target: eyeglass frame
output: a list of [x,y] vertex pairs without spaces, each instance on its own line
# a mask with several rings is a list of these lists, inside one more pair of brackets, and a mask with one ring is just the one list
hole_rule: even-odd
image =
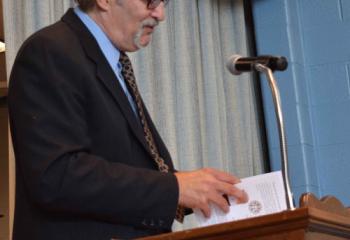
[[147,8],[150,9],[154,9],[158,7],[161,2],[163,2],[165,7],[168,4],[169,0],[147,0]]

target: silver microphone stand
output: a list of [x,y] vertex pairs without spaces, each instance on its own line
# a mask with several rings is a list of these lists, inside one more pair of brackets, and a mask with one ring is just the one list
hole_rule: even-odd
[[278,126],[280,145],[280,149],[282,161],[282,171],[284,182],[284,186],[286,191],[287,205],[288,210],[294,210],[295,208],[293,200],[293,196],[291,190],[289,180],[288,169],[288,165],[287,146],[285,133],[284,128],[283,116],[282,112],[280,96],[279,90],[276,83],[274,76],[271,69],[264,65],[259,63],[255,63],[253,68],[259,72],[265,73],[268,80],[269,85],[271,89],[274,105],[276,116]]

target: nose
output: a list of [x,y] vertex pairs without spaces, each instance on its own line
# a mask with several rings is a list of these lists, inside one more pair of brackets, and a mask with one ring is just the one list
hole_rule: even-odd
[[152,10],[151,15],[151,16],[159,21],[163,21],[165,18],[165,9],[164,2],[161,2],[156,8]]

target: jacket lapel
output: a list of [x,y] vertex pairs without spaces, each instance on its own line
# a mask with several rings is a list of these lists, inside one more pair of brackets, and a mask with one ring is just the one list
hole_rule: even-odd
[[144,136],[143,130],[131,107],[129,102],[114,73],[103,54],[98,45],[95,39],[85,26],[75,14],[73,9],[69,9],[66,14],[62,17],[62,21],[68,24],[74,31],[77,35],[80,40],[85,51],[87,55],[96,65],[97,72],[96,73],[97,78],[104,84],[108,91],[113,97],[117,104],[118,104],[132,131],[136,137],[144,147],[148,153],[149,149]]

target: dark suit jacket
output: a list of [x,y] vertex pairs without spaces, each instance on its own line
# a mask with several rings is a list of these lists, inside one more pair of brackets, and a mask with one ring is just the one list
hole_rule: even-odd
[[[9,92],[9,110],[16,162],[16,198],[14,232],[14,239],[108,239],[115,237],[124,239],[170,231],[178,201],[178,185],[173,173],[165,174],[159,172],[148,150],[140,124],[134,114],[125,95],[108,63],[93,37],[74,12],[70,9],[60,21],[36,33],[27,40],[20,49],[11,73]],[[161,156],[174,172],[170,156],[166,148],[147,113],[146,114]]]

